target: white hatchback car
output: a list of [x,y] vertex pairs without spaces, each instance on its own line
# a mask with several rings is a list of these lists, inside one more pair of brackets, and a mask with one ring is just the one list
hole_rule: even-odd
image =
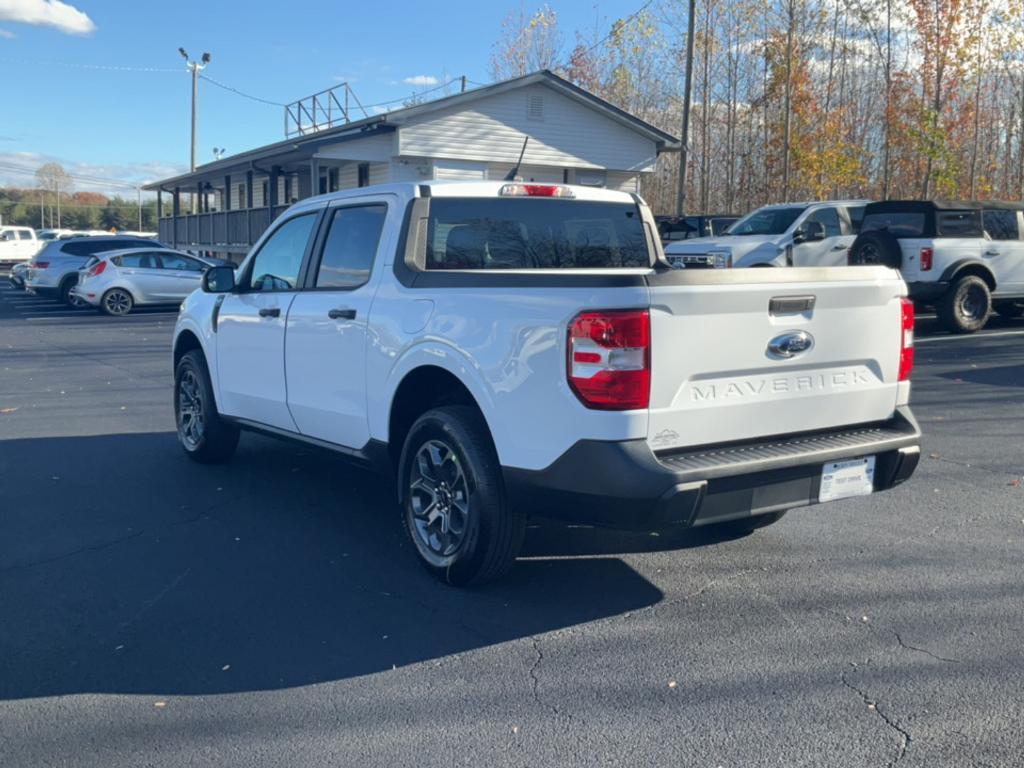
[[230,264],[218,259],[201,259],[188,254],[168,249],[152,247],[112,251],[92,260],[79,270],[78,283],[71,288],[70,295],[109,315],[120,316],[128,314],[136,305],[178,304],[200,285],[201,277],[210,266]]

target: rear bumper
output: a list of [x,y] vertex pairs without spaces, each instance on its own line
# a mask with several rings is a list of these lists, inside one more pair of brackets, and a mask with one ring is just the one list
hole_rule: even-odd
[[908,294],[911,299],[922,301],[931,301],[937,299],[947,292],[949,287],[949,283],[945,281],[925,282],[907,282]]
[[868,455],[876,456],[874,491],[888,490],[912,476],[920,456],[920,430],[909,409],[903,406],[889,422],[845,429],[655,455],[644,440],[616,442],[580,441],[545,470],[503,469],[511,502],[530,513],[574,522],[626,529],[649,529],[698,526],[818,503],[823,463]]

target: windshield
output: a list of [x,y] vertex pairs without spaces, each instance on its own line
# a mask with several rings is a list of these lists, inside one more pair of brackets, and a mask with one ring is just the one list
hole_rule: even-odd
[[730,227],[724,234],[732,236],[757,235],[780,235],[785,233],[793,223],[807,208],[801,207],[773,207],[759,209],[742,218]]
[[426,269],[549,269],[635,267],[651,267],[652,259],[639,209],[631,202],[596,202],[559,199],[499,198],[434,198],[430,205],[426,260]]

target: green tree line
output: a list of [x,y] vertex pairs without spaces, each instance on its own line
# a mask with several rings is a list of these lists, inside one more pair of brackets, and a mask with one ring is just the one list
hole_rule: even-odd
[[[96,229],[139,230],[139,208],[138,201],[117,196],[111,197],[98,193],[82,191],[63,196],[60,203],[59,222],[61,228],[81,230]],[[17,225],[41,228],[58,226],[57,207],[53,195],[44,193],[39,189],[0,188],[0,216],[4,225]],[[142,231],[157,231],[156,201],[150,200],[142,203]]]

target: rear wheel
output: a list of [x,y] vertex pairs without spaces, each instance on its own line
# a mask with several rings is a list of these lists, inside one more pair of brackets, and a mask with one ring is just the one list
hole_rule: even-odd
[[183,355],[175,370],[174,408],[179,442],[186,455],[199,463],[218,463],[228,460],[235,451],[239,438],[239,429],[221,418],[217,411],[205,359],[199,350],[192,350]]
[[975,275],[967,275],[955,281],[936,304],[936,310],[939,321],[947,331],[960,334],[973,333],[984,327],[992,307],[991,296],[987,283],[981,278]]
[[123,316],[128,314],[132,309],[134,302],[132,295],[126,290],[121,288],[113,288],[104,293],[100,303],[101,310],[108,315],[115,316]]
[[62,302],[76,308],[82,308],[86,306],[86,302],[76,296],[71,295],[71,290],[77,283],[77,277],[72,278],[67,278],[60,284],[59,291],[59,297]]
[[521,546],[525,532],[525,514],[512,508],[506,499],[501,471],[493,444],[479,411],[467,406],[447,406],[428,411],[413,424],[405,441],[399,463],[403,526],[424,566],[437,578],[455,586],[492,581],[505,574],[512,566]]

